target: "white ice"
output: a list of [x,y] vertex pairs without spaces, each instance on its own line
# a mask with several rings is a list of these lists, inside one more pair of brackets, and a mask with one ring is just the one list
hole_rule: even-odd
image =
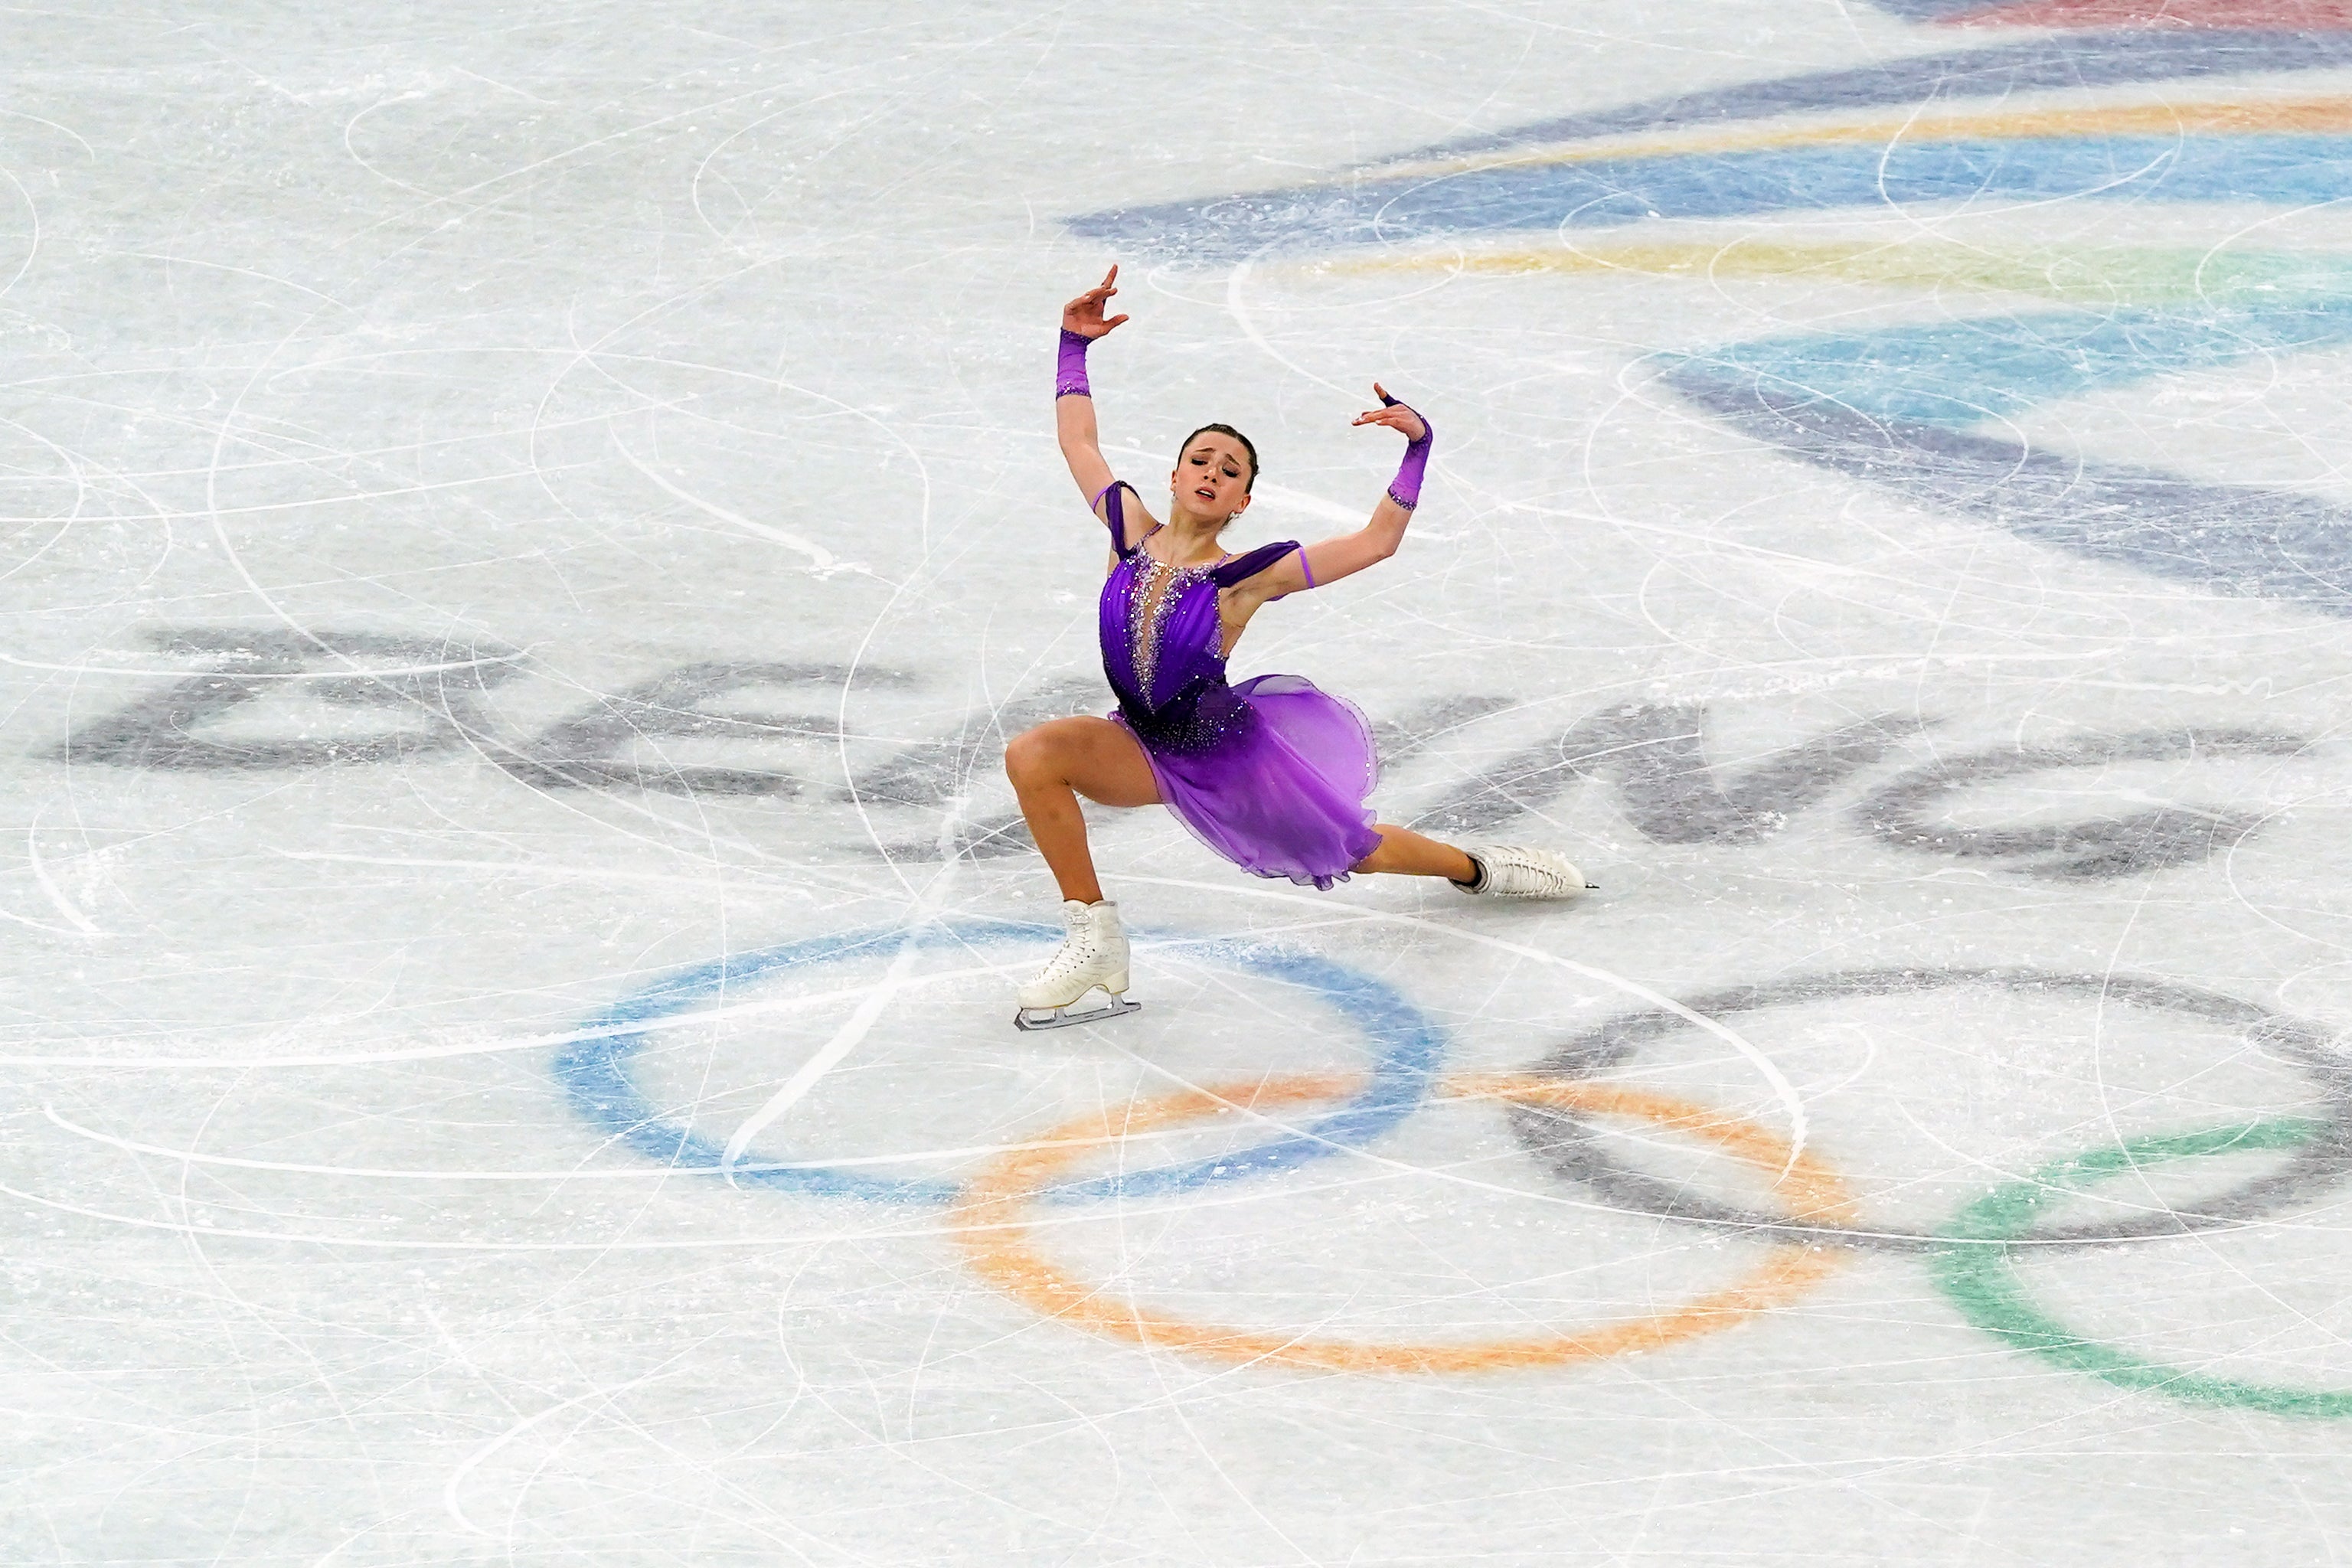
[[[1664,356],[1727,342],[2051,309],[2048,300],[1832,278],[1464,268],[1436,242],[1194,266],[1074,237],[1078,215],[1318,182],[1413,149],[1573,111],[1970,44],[1864,5],[1756,0],[1415,6],[185,6],[136,1],[0,20],[0,1563],[1243,1565],[2328,1563],[2352,1552],[2352,1188],[2326,1162],[2347,1093],[2331,1041],[2352,1016],[2345,721],[2352,620],[2078,557],[1774,450],[1664,390]],[[1057,310],[1117,258],[1132,321],[1093,356],[1106,443],[1148,495],[1181,435],[1213,417],[1252,433],[1267,468],[1244,543],[1353,527],[1391,471],[1393,438],[1349,427],[1377,378],[1432,414],[1437,462],[1404,552],[1373,573],[1263,613],[1235,668],[1307,674],[1383,725],[1385,817],[1485,806],[1473,834],[1562,849],[1601,887],[1574,907],[1499,907],[1401,879],[1303,890],[1224,867],[1160,811],[1095,815],[1104,876],[1139,932],[1135,1017],[1093,1030],[1017,1035],[1010,1000],[1056,895],[1013,830],[1002,743],[1034,718],[1106,708],[1093,633],[1103,545],[1057,460],[1048,396]],[[2352,501],[2340,348],[2169,374],[2037,407],[2010,435],[2118,463]],[[2048,1205],[2042,1225],[2158,1223],[2132,1240],[2003,1255],[2048,1319],[2179,1387],[2106,1380],[1972,1324],[1923,1249],[1765,1239],[1669,1200],[1785,1212],[1802,1161],[1851,1189],[1853,1232],[1931,1236],[2054,1162],[2284,1118],[2294,1136],[2119,1173]],[[2255,203],[2142,206],[2085,198],[1668,220],[1608,242],[1853,244],[2336,250],[2342,218]],[[1632,1091],[1577,1144],[1646,1177],[1647,1205],[1532,1157],[1490,1080],[1552,1059],[1555,1083]],[[2232,730],[2293,742],[1986,773],[1917,805],[1945,849],[1866,828],[1900,781],[2048,747]],[[2167,811],[2209,835],[2202,849],[2100,877],[1949,844]],[[676,1170],[589,1114],[582,1062],[618,1058],[648,1106],[736,1168]],[[1431,1098],[1360,1131],[1329,1120],[1381,1047],[1443,1051]],[[1262,1346],[1551,1347],[1486,1369],[1300,1365]],[[1013,1210],[940,1202],[1020,1163],[1140,1184]],[[1870,720],[1879,738],[1708,816],[1707,794]],[[1881,970],[1922,977],[1740,1007],[1738,989]],[[1685,1311],[1772,1268],[1819,1274],[1748,1314]],[[1657,1119],[1668,1100],[1753,1131],[1750,1159]],[[671,982],[664,1016],[616,1056],[608,1012]],[[1320,1152],[1272,1172],[1213,1167],[1303,1135]],[[1664,1006],[1666,1018],[1613,1058],[1591,1031]],[[2342,89],[2331,77],[2232,84],[2242,100]],[[1709,773],[1639,768],[1694,731]],[[1085,1316],[1192,1325],[1140,1345]],[[1625,755],[1543,771],[1594,732]],[[2145,103],[2166,86],[2032,100]],[[1203,1090],[1199,1115],[1121,1131]]]

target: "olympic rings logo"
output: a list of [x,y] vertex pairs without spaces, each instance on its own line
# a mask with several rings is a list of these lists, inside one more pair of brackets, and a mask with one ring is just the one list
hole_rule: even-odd
[[[2335,1052],[2336,1030],[2223,994],[2167,981],[2009,968],[1854,970],[1718,990],[1668,1007],[1625,1012],[1571,1037],[1526,1072],[1440,1075],[1444,1034],[1394,988],[1335,962],[1270,942],[1158,937],[1160,949],[1299,989],[1358,1030],[1371,1051],[1369,1073],[1295,1075],[1147,1097],[1077,1118],[1000,1152],[965,1183],[873,1174],[866,1163],[761,1160],[726,1166],[718,1145],[663,1114],[636,1085],[631,1068],[656,1029],[685,1020],[715,997],[761,980],[896,951],[1050,942],[1047,927],[961,921],[917,931],[870,931],[782,945],[678,973],[603,1012],[555,1065],[577,1110],[618,1141],[673,1168],[727,1169],[740,1183],[801,1194],[944,1207],[952,1241],[976,1276],[1045,1318],[1115,1341],[1237,1363],[1350,1373],[1460,1374],[1568,1364],[1666,1348],[1793,1303],[1861,1253],[1917,1255],[1964,1320],[2016,1350],[2120,1387],[2199,1404],[2301,1417],[2352,1417],[2352,1393],[2234,1381],[2160,1364],[2059,1321],[2031,1298],[2024,1258],[2244,1226],[2337,1184],[2352,1170],[2352,1066]],[[1744,1278],[1640,1319],[1492,1342],[1375,1342],[1190,1321],[1108,1292],[1053,1258],[1032,1217],[1036,1205],[1182,1194],[1363,1148],[1432,1100],[1499,1104],[1523,1149],[1554,1175],[1613,1209],[1748,1237],[1764,1247]],[[2184,1016],[2235,1030],[2312,1079],[2326,1115],[2275,1117],[2135,1139],[2053,1163],[1987,1193],[1933,1231],[1872,1225],[1828,1161],[1739,1116],[1596,1077],[1700,1018],[1963,986]],[[2054,1220],[2053,1209],[2122,1175],[2165,1164],[2248,1152],[2284,1154],[2284,1162],[2189,1207],[2155,1207],[2101,1221]],[[1727,1156],[1763,1178],[1773,1210],[1739,1208],[1610,1157],[1593,1122],[1629,1120]],[[1241,1152],[1091,1178],[1070,1173],[1086,1152],[1239,1116],[1271,1120],[1277,1134]],[[1265,1114],[1328,1107],[1295,1124]]]
[[[964,1225],[957,1238],[980,1276],[1043,1314],[1108,1337],[1234,1361],[1335,1372],[1451,1373],[1490,1371],[1590,1360],[1654,1349],[1729,1326],[1756,1312],[1793,1302],[1843,1261],[1832,1252],[1792,1243],[1778,1243],[1745,1280],[1652,1317],[1582,1332],[1482,1343],[1380,1343],[1332,1341],[1182,1322],[1126,1303],[1076,1280],[1047,1259],[1016,1215],[1049,1176],[1087,1142],[1149,1131],[1245,1108],[1309,1102],[1344,1091],[1346,1080],[1302,1077],[1165,1096],[1073,1121],[1047,1135],[1047,1148],[1013,1152],[974,1179],[950,1214]],[[1853,1200],[1826,1167],[1751,1122],[1640,1090],[1526,1075],[1492,1074],[1445,1079],[1442,1094],[1633,1116],[1703,1139],[1769,1176],[1796,1213],[1810,1221],[1833,1222],[1849,1216]]]
[[[887,955],[907,942],[930,951],[1058,941],[1059,929],[1017,922],[954,921],[915,931],[880,931],[815,939],[732,956],[670,976],[590,1019],[579,1033],[587,1037],[558,1058],[554,1068],[577,1111],[635,1151],[677,1169],[726,1169],[739,1183],[814,1195],[947,1206],[962,1196],[960,1184],[871,1173],[864,1165],[811,1161],[726,1162],[723,1149],[660,1113],[633,1079],[629,1068],[654,1029],[720,995],[771,976],[805,972],[845,960]],[[1265,942],[1171,939],[1143,930],[1135,938],[1312,994],[1358,1030],[1373,1052],[1372,1068],[1353,1095],[1335,1109],[1251,1150],[1210,1160],[1069,1184],[1056,1194],[1073,1201],[1178,1192],[1293,1166],[1367,1142],[1411,1114],[1423,1097],[1445,1044],[1437,1027],[1391,986],[1327,959]]]

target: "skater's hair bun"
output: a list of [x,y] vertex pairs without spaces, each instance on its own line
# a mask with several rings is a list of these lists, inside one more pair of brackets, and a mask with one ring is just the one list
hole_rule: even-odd
[[1244,485],[1245,496],[1253,489],[1259,467],[1258,454],[1250,438],[1232,426],[1223,423],[1211,423],[1196,429],[1185,437],[1180,447],[1177,460],[1181,461],[1183,454],[1197,437],[1204,433],[1214,432],[1228,436],[1238,441],[1248,456],[1250,468]]

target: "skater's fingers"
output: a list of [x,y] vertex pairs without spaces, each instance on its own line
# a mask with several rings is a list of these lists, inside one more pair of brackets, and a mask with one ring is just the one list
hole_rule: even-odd
[[1127,313],[1122,313],[1103,322],[1106,332],[1130,319]]

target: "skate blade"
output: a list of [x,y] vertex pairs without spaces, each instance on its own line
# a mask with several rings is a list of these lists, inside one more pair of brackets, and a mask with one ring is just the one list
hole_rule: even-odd
[[1056,1029],[1100,1022],[1141,1010],[1140,1004],[1128,1001],[1124,997],[1106,994],[1106,1002],[1081,1011],[1072,1011],[1070,1007],[1033,1009],[1017,1007],[1014,1021],[1016,1029],[1032,1032]]

